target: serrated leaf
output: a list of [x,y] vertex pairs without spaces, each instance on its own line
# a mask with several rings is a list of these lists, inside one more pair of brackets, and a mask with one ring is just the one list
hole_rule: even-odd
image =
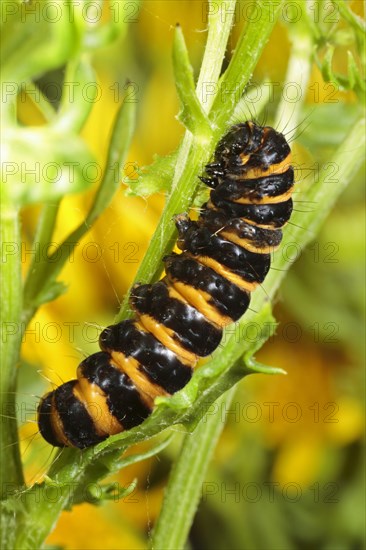
[[170,190],[172,183],[178,154],[177,150],[163,157],[156,155],[152,164],[142,168],[137,179],[123,180],[129,186],[125,193],[128,196],[138,196],[147,197],[155,193],[163,192],[167,192]]

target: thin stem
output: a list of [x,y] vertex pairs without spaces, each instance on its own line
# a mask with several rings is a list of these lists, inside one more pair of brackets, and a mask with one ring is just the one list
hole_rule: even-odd
[[[94,81],[95,77],[88,55],[84,55],[81,59],[73,60],[68,63],[66,70],[64,86],[60,107],[57,115],[48,101],[34,84],[27,84],[26,91],[34,93],[28,95],[33,101],[33,94],[37,93],[38,100],[35,104],[46,121],[65,134],[80,131],[88,118],[93,103],[84,101],[82,95],[83,84]],[[37,295],[46,288],[50,269],[50,257],[46,254],[34,254],[33,259],[27,274],[24,287],[24,309],[22,317],[24,330],[35,312],[39,304],[36,300]],[[44,205],[42,211],[33,246],[42,251],[46,251],[52,239],[61,200],[54,203]],[[74,101],[70,102],[68,86],[72,82],[79,82],[79,86],[75,94]],[[62,260],[67,260],[64,256]]]
[[289,35],[291,42],[291,54],[288,64],[285,82],[283,89],[290,89],[292,85],[297,84],[296,93],[300,90],[300,97],[295,97],[295,101],[291,100],[282,93],[282,99],[277,110],[277,114],[274,126],[278,131],[285,132],[289,128],[296,128],[298,124],[298,119],[302,109],[309,81],[312,63],[312,55],[313,41],[310,34],[302,23],[293,25],[289,30]]
[[154,528],[151,544],[151,549],[162,550],[178,550],[184,547],[197,507],[202,491],[202,487],[210,460],[225,424],[221,416],[222,406],[229,407],[236,388],[232,388],[218,400],[214,413],[204,417],[200,422],[192,434],[187,434],[184,439],[178,460],[174,464],[165,493],[162,511]]
[[210,12],[209,23],[209,30],[200,72],[196,88],[196,92],[204,110],[208,113],[211,108],[215,98],[215,94],[208,93],[208,85],[210,90],[214,84],[214,90],[217,86],[226,49],[231,29],[233,16],[235,10],[236,0],[212,2],[208,4],[213,8]]
[[[29,267],[24,285],[24,304],[31,303],[33,299],[40,291],[44,285],[45,275],[49,267],[49,259],[47,254],[41,253],[34,253]],[[53,204],[46,204],[43,206],[35,237],[33,243],[33,250],[46,251],[51,241],[61,201],[58,201]],[[34,312],[33,309],[31,311],[27,310],[23,311],[22,318],[24,330]]]
[[3,256],[1,260],[1,289],[2,311],[1,334],[1,379],[0,394],[1,410],[4,417],[2,421],[2,436],[0,465],[2,474],[1,490],[2,498],[6,498],[8,490],[13,492],[23,486],[24,482],[19,447],[17,430],[15,397],[20,344],[21,340],[21,325],[20,320],[22,304],[21,255],[20,229],[18,211],[7,202],[3,192],[1,212],[1,248]]

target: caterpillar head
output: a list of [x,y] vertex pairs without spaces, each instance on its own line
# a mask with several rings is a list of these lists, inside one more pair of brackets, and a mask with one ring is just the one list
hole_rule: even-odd
[[249,155],[258,149],[261,145],[263,134],[263,128],[248,120],[247,122],[238,124],[232,127],[228,133],[220,140],[215,152],[215,160],[224,161],[225,164],[243,164],[242,157],[244,155]]

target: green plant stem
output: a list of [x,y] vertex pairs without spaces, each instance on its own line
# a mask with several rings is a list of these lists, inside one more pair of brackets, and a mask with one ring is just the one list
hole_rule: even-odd
[[162,509],[152,535],[151,546],[152,550],[178,550],[184,547],[202,491],[202,487],[210,460],[224,426],[221,413],[221,405],[229,406],[236,389],[232,388],[217,401],[218,406],[215,410],[214,414],[206,416],[200,421],[194,432],[185,436],[179,456],[172,469],[166,490]]
[[214,8],[210,11],[209,24],[209,30],[200,72],[196,87],[196,92],[204,111],[209,112],[214,101],[215,94],[208,94],[207,86],[213,84],[216,89],[220,74],[222,65],[231,29],[236,2],[236,0],[213,2],[208,3]]
[[[51,241],[60,205],[60,201],[56,201],[55,203],[47,204],[43,206],[33,244],[33,250],[38,249],[40,253],[34,253],[27,274],[24,285],[24,304],[31,303],[35,295],[36,297],[42,286],[47,271],[49,266],[48,256],[46,252]],[[29,311],[26,309],[23,313],[22,318],[24,330],[34,313],[34,308]]]
[[210,117],[216,128],[215,134],[216,138],[220,137],[223,129],[232,116],[236,105],[242,95],[265,46],[268,40],[281,9],[281,2],[272,1],[266,2],[257,1],[255,6],[261,14],[261,19],[255,22],[249,21],[246,25],[239,39],[239,41],[229,65],[220,81],[219,89],[214,101]]
[[[88,55],[84,54],[80,59],[76,59],[69,62],[66,69],[64,89],[59,110],[57,115],[48,101],[34,84],[27,85],[26,90],[37,94],[39,101],[34,102],[33,93],[28,95],[33,102],[43,117],[52,126],[65,134],[81,131],[92,109],[92,103],[83,101],[82,93],[83,85],[95,81],[95,76]],[[24,310],[22,316],[23,332],[38,307],[37,296],[41,290],[47,286],[47,276],[50,270],[50,258],[46,252],[51,241],[61,201],[60,199],[54,203],[46,204],[43,207],[32,248],[38,248],[42,253],[34,254],[24,285]],[[77,89],[72,102],[69,101],[69,92],[67,86],[70,82],[79,82],[80,86]],[[64,256],[62,260],[67,260]]]
[[6,498],[8,490],[14,491],[23,486],[24,482],[18,440],[16,414],[16,388],[17,372],[21,339],[21,325],[20,320],[22,304],[21,255],[20,229],[18,214],[18,210],[10,205],[2,192],[1,221],[1,248],[2,252],[1,265],[1,293],[2,311],[1,334],[1,371],[0,394],[1,410],[3,415],[1,427],[2,435],[0,462],[1,472],[1,490],[2,498]]
[[280,131],[285,131],[289,128],[296,128],[298,124],[298,120],[304,101],[309,81],[312,63],[312,57],[313,41],[311,35],[307,29],[303,22],[289,25],[289,35],[291,42],[291,52],[288,64],[284,88],[285,91],[287,85],[291,86],[295,84],[299,86],[296,90],[300,90],[300,97],[295,97],[296,101],[290,101],[282,92],[282,99],[277,110],[277,117],[273,126]]

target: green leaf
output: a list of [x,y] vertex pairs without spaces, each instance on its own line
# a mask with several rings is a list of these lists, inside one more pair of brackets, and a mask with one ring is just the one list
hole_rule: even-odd
[[78,43],[76,28],[71,22],[73,20],[69,2],[56,3],[48,0],[41,2],[16,2],[9,0],[4,0],[3,5],[4,22],[1,45],[2,82],[16,87],[17,83],[30,80],[41,75],[48,70],[61,66],[76,50]]
[[311,151],[316,152],[317,161],[321,161],[321,151],[330,147],[335,147],[340,144],[360,116],[360,107],[355,104],[349,104],[347,105],[341,102],[335,103],[328,103],[310,106],[304,110],[304,120],[309,120],[312,124],[306,124],[303,130],[300,130],[299,141]]
[[348,51],[348,74],[349,88],[361,92],[365,92],[366,88],[366,83],[364,79],[360,76],[360,70],[357,65],[354,58],[352,52]]
[[174,434],[170,434],[167,438],[153,446],[145,452],[138,454],[133,454],[122,459],[116,464],[116,469],[119,470],[128,466],[142,461],[155,455],[159,453],[163,450],[169,445],[173,438]]
[[124,37],[127,31],[129,22],[137,22],[140,0],[129,0],[127,5],[119,0],[111,0],[107,3],[102,0],[83,0],[83,2],[74,2],[75,9],[74,9],[77,26],[80,32],[83,36],[82,45],[83,49],[91,51],[106,46],[115,40],[120,37]]
[[188,53],[181,27],[177,25],[175,31],[173,49],[173,65],[174,69],[176,86],[180,102],[181,109],[178,118],[187,129],[195,136],[203,140],[209,140],[212,132],[209,120],[197,96],[194,83],[193,70],[190,64]]
[[34,306],[38,307],[43,304],[54,300],[66,292],[69,286],[60,281],[52,281],[51,283],[43,287],[41,291],[35,298],[33,302]]
[[[78,133],[82,128],[88,117],[93,107],[98,91],[96,80],[95,73],[89,60],[84,56],[83,58],[70,61],[67,65],[64,80],[61,102],[56,116],[53,121],[53,126],[57,131]],[[88,101],[85,100],[85,92],[87,86],[88,88]],[[89,86],[94,83],[96,86]]]
[[177,150],[163,157],[155,154],[153,163],[145,167],[142,167],[137,179],[132,179],[124,180],[128,187],[125,193],[128,196],[138,196],[147,197],[155,193],[164,192],[168,192],[171,188],[178,155],[178,151]]
[[65,194],[79,192],[87,189],[94,182],[88,175],[92,165],[95,174],[96,163],[82,139],[74,135],[67,136],[48,127],[37,127],[27,128],[7,127],[2,139],[3,181],[4,190],[15,204],[22,205],[38,202],[54,200],[63,197]]
[[248,369],[258,373],[273,375],[280,374],[287,374],[287,372],[283,369],[276,367],[269,366],[261,363],[256,360],[247,353],[244,357],[244,363]]
[[327,50],[322,63],[320,63],[320,66],[323,77],[326,82],[333,82],[342,89],[347,90],[353,90],[357,93],[361,93],[365,91],[366,85],[364,80],[361,75],[361,72],[351,51],[347,51],[347,73],[346,75],[334,72],[332,68],[332,62],[335,49],[333,45],[330,45]]
[[101,184],[98,190],[93,204],[84,223],[70,236],[65,241],[72,240],[76,237],[77,241],[86,231],[85,226],[89,227],[97,218],[109,204],[120,185],[123,166],[130,146],[135,127],[136,113],[136,107],[134,102],[123,101],[116,115],[112,131],[106,164]]
[[332,66],[332,62],[335,49],[334,45],[329,45],[327,50],[324,56],[323,62],[321,68],[322,75],[324,79],[326,82],[333,81],[337,82],[337,80],[333,72]]
[[364,40],[366,29],[366,25],[365,21],[361,17],[354,13],[346,1],[347,0],[333,0],[339,10],[339,12],[344,19],[362,38]]

